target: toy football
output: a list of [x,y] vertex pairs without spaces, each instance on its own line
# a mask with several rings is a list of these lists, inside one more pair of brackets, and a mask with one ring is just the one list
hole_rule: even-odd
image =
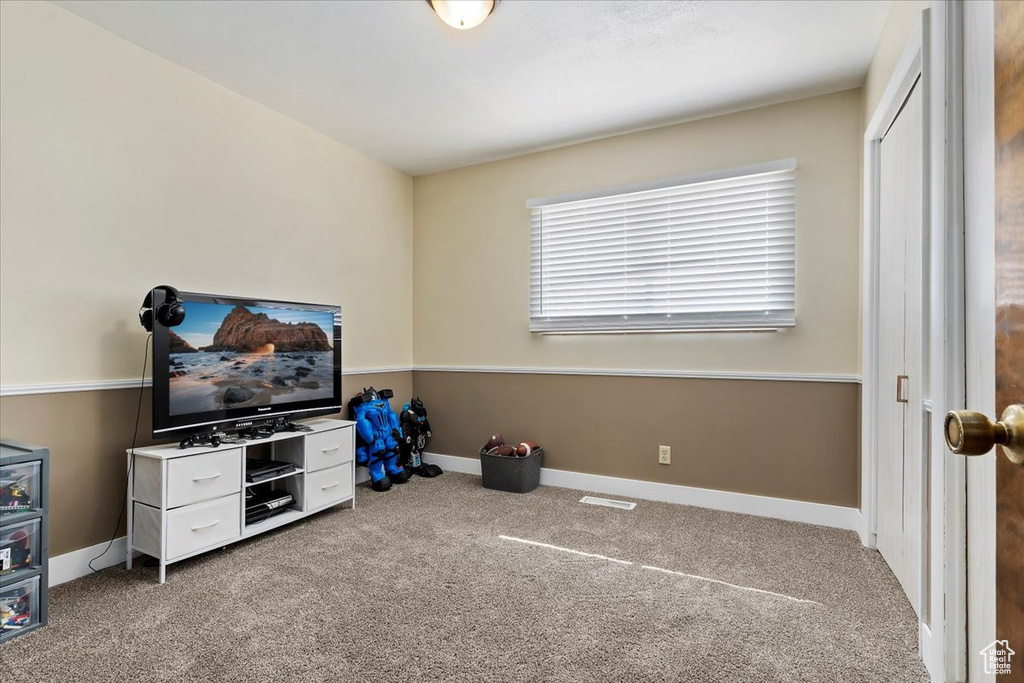
[[496,447],[505,445],[505,441],[503,435],[499,433],[494,435],[485,443],[484,448],[485,451],[489,452]]
[[514,456],[516,453],[516,449],[510,445],[501,444],[492,448],[487,451],[488,455],[509,456]]
[[530,454],[538,448],[536,444],[530,441],[522,441],[515,449],[515,454],[520,457],[524,457]]

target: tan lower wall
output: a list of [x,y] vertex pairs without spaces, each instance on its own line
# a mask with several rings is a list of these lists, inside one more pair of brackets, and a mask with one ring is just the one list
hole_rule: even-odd
[[[557,469],[853,507],[858,506],[858,435],[859,385],[852,383],[447,372],[415,371],[413,386],[428,408],[433,434],[428,452],[475,457],[481,444],[494,432],[501,432],[509,439],[530,439],[545,447],[545,466]],[[657,462],[658,445],[672,446],[672,464],[664,467]]]
[[[125,450],[130,447],[138,400],[137,389],[119,389],[0,397],[0,433],[2,437],[30,442],[49,447],[51,454],[50,554],[54,556],[107,541],[110,537],[124,498],[126,478]],[[346,400],[365,386],[394,389],[395,393],[393,404],[397,411],[412,393],[412,372],[347,376],[343,378],[343,396]],[[148,389],[144,391],[142,413],[139,425],[139,445],[151,444],[151,397]],[[117,535],[124,535],[123,520]]]
[[[428,407],[434,435],[428,451],[474,457],[480,444],[496,430],[509,438],[532,439],[545,446],[545,466],[558,469],[855,507],[858,503],[858,384],[836,383],[441,372],[417,371],[345,376],[342,395],[347,399],[365,386],[395,390],[395,410],[415,391]],[[51,555],[57,555],[108,541],[123,500],[126,474],[124,452],[130,445],[138,397],[137,389],[124,389],[0,397],[0,431],[3,437],[41,444],[51,449]],[[139,444],[150,444],[150,393],[144,391]],[[672,446],[672,465],[657,465],[657,445]]]

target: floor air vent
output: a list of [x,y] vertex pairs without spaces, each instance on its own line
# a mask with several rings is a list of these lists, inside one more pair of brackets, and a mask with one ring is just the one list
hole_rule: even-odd
[[632,510],[636,507],[636,503],[602,498],[591,496],[584,496],[579,502],[588,504],[597,505],[627,510]]

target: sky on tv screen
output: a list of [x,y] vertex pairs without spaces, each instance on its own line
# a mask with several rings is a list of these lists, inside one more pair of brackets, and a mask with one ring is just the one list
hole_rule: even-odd
[[[212,344],[213,338],[224,319],[236,306],[232,304],[223,304],[187,301],[183,303],[186,313],[185,320],[177,327],[172,329],[193,347],[198,349]],[[285,323],[295,323],[306,322],[316,324],[325,332],[329,343],[333,346],[333,313],[329,311],[321,311],[253,306],[244,307],[255,314],[264,313],[270,318]]]

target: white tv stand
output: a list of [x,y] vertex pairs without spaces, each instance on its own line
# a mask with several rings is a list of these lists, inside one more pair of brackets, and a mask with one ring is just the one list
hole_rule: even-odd
[[[336,419],[319,419],[306,422],[313,432],[282,432],[241,444],[223,444],[219,447],[201,446],[180,449],[176,443],[137,449],[127,451],[128,462],[127,547],[126,566],[130,571],[135,550],[159,560],[159,583],[165,583],[166,565],[254,536],[348,501],[354,505],[355,461],[355,423]],[[261,522],[245,525],[245,488],[245,465],[248,446],[272,443],[272,459],[293,463],[298,471],[270,480],[274,488],[288,491],[296,500],[288,509]]]

